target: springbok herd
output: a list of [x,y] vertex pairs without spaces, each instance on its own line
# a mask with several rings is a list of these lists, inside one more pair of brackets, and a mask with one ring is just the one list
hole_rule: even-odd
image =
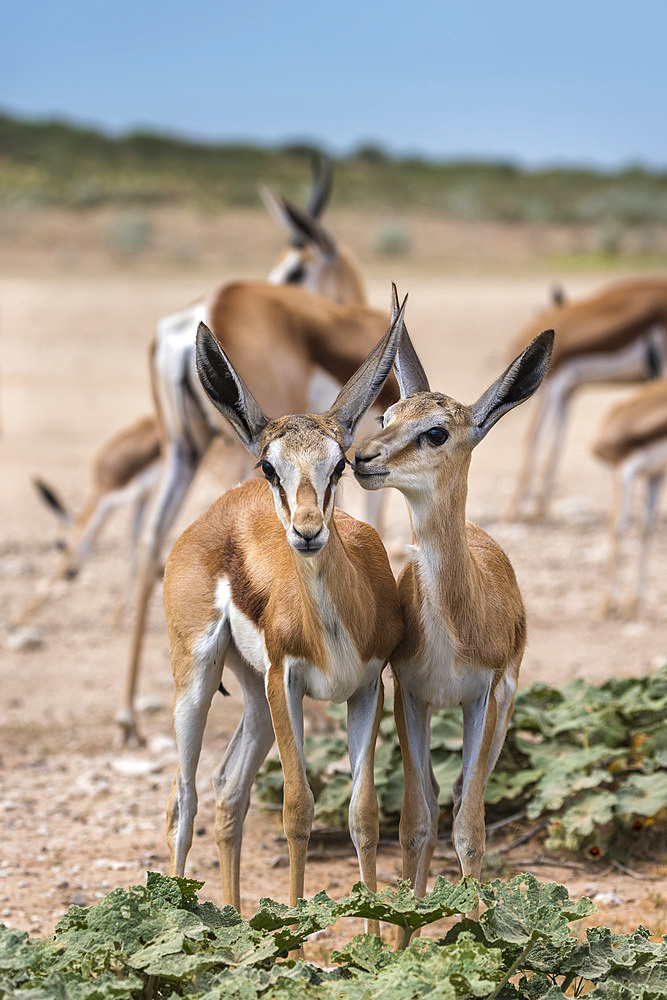
[[[197,809],[196,773],[208,711],[223,682],[226,653],[244,695],[244,713],[213,778],[224,903],[240,908],[240,845],[253,779],[276,739],[284,774],[283,822],[289,847],[291,905],[303,895],[305,863],[314,810],[303,754],[303,698],[347,703],[349,755],[353,784],[348,824],[365,884],[375,890],[378,812],[374,781],[374,753],[383,700],[382,670],[391,662],[396,723],[406,780],[400,827],[404,876],[423,895],[438,832],[438,788],[430,761],[430,718],[434,708],[463,706],[463,767],[454,787],[453,841],[462,875],[480,876],[485,848],[484,789],[506,738],[526,637],[523,603],[511,564],[493,538],[465,517],[471,451],[504,414],[534,394],[542,382],[509,516],[537,519],[547,515],[570,404],[577,388],[593,382],[644,383],[606,415],[592,448],[615,471],[606,613],[619,611],[617,572],[635,479],[647,480],[641,550],[632,611],[645,599],[647,551],[667,462],[667,280],[641,279],[616,283],[585,299],[569,302],[561,295],[526,327],[508,353],[509,367],[469,406],[432,389],[406,329],[406,305],[393,286],[390,315],[368,307],[358,265],[320,223],[331,187],[331,164],[320,162],[306,210],[265,191],[266,206],[289,233],[289,242],[265,281],[233,282],[159,323],[148,359],[155,412],[107,441],[95,458],[92,493],[74,518],[49,486],[39,483],[43,497],[73,527],[61,560],[12,623],[16,631],[27,626],[60,579],[76,574],[108,516],[121,504],[134,504],[131,580],[136,592],[124,707],[118,717],[124,742],[139,742],[134,705],[148,603],[162,566],[166,538],[210,443],[219,435],[244,447],[246,475],[257,467],[262,473],[225,492],[177,541],[164,568],[164,599],[174,681],[174,721],[179,763],[166,814],[172,873],[183,876]],[[397,582],[380,537],[386,486],[404,493],[414,542]],[[335,507],[336,488],[347,464],[367,494],[367,524]],[[357,425],[372,407],[381,424],[373,436],[353,446]],[[336,387],[335,400],[322,389],[322,371]]]

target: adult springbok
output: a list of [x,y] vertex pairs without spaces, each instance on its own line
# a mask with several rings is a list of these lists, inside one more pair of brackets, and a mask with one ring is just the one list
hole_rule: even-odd
[[197,369],[206,394],[259,464],[266,480],[249,480],[226,493],[179,538],[167,561],[164,578],[165,607],[175,685],[174,717],[179,763],[167,811],[167,830],[172,874],[183,875],[197,807],[195,776],[208,709],[221,683],[225,654],[232,643],[240,654],[231,667],[244,691],[245,711],[213,780],[216,799],[216,838],[219,850],[224,902],[240,908],[239,874],[242,830],[255,775],[276,737],[284,775],[283,819],[290,857],[290,904],[303,896],[306,853],[313,817],[313,797],[307,782],[303,746],[302,697],[347,703],[349,756],[354,781],[348,820],[364,883],[375,890],[378,813],[374,782],[374,751],[383,698],[381,673],[403,632],[398,593],[385,550],[374,528],[334,508],[335,494],[358,421],[377,396],[391,369],[403,320],[402,308],[392,325],[325,414],[286,416],[275,420],[266,416],[215,337],[202,323],[197,337]]
[[395,677],[395,715],[405,771],[405,790],[399,830],[403,856],[403,877],[410,879],[417,895],[424,894],[437,835],[439,790],[430,761],[430,720],[433,708],[463,706],[463,768],[455,784],[453,841],[462,874],[480,878],[485,847],[484,790],[503,744],[511,713],[527,631],[521,596],[510,561],[494,540],[465,517],[468,472],[472,451],[502,415],[534,394],[547,373],[554,333],[548,330],[534,340],[477,402],[468,407],[431,389],[405,327],[394,364],[402,398],[385,412],[381,431],[357,449],[354,462],[355,477],[369,491],[392,486],[405,494],[412,522],[413,546],[398,583],[405,628],[404,638],[390,659]]
[[[16,629],[25,627],[49,598],[62,580],[74,578],[92,551],[96,540],[112,513],[128,503],[133,507],[132,524],[132,550],[128,578],[128,589],[134,580],[136,553],[147,504],[159,477],[160,435],[156,418],[148,416],[140,419],[114,436],[99,449],[93,461],[91,473],[91,488],[80,512],[76,515],[68,511],[53,489],[40,480],[34,481],[40,496],[70,530],[61,557],[52,573],[40,581],[35,590],[20,612],[13,618],[11,628]],[[126,599],[121,592],[115,614],[116,619],[120,617]]]
[[[593,453],[614,468],[615,488],[609,526],[610,550],[606,592],[601,609],[603,616],[619,611],[629,615],[635,614],[644,606],[647,586],[647,567],[649,544],[654,530],[659,496],[667,466],[667,378],[662,378],[640,388],[632,397],[613,407],[604,418],[593,446]],[[623,538],[627,533],[633,489],[637,480],[645,480],[646,488],[637,579],[633,596],[621,610],[618,599],[620,546]]]
[[[553,326],[557,334],[550,373],[536,408],[529,431],[516,489],[508,514],[514,520],[525,510],[534,520],[546,514],[554,489],[557,465],[562,449],[569,407],[576,391],[583,385],[598,382],[638,382],[657,377],[662,373],[667,357],[667,280],[636,279],[616,283],[596,294],[576,301],[567,300],[560,296],[549,309],[539,314],[524,330],[513,346],[512,354],[531,341],[539,329]],[[549,432],[552,437],[541,470],[539,460],[540,450]]]
[[[123,710],[115,717],[121,727],[123,742],[139,742],[134,703],[148,604],[160,564],[165,539],[212,439],[218,434],[229,438],[229,425],[210,404],[195,374],[195,333],[198,323],[204,321],[224,348],[234,357],[242,376],[253,381],[261,404],[270,412],[301,413],[313,408],[312,391],[322,370],[341,386],[352,376],[387,325],[387,315],[359,304],[362,287],[351,258],[337,247],[318,222],[278,198],[305,241],[298,285],[293,271],[282,272],[286,285],[269,282],[235,282],[220,288],[211,298],[161,322],[151,353],[151,378],[164,436],[161,477],[140,546],[135,611]],[[380,394],[383,407],[397,397],[392,379]],[[301,285],[312,284],[317,273],[317,286],[327,290],[328,297],[313,294]],[[377,524],[380,506],[375,502],[367,509],[369,522]]]

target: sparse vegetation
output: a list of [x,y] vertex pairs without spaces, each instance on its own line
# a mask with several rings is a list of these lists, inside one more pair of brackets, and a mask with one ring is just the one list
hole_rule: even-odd
[[[595,858],[604,852],[624,856],[641,854],[646,846],[664,845],[667,828],[667,730],[663,722],[667,703],[667,666],[652,675],[637,679],[611,679],[597,688],[578,679],[556,689],[541,683],[517,695],[515,712],[500,759],[488,783],[486,801],[489,822],[520,813],[528,823],[544,823],[548,848],[591,852]],[[309,736],[306,751],[310,780],[316,799],[316,819],[330,826],[346,828],[351,784],[349,769],[344,763],[347,745],[343,734]],[[376,754],[376,779],[382,828],[390,832],[397,830],[403,792],[403,774],[397,735],[390,704],[385,705]],[[440,790],[439,799],[443,824],[451,823],[452,785],[461,768],[462,724],[460,710],[443,710],[433,715],[431,731],[431,755]],[[260,773],[257,788],[261,799],[274,802],[282,800],[282,774],[278,760],[270,759]],[[343,720],[344,710],[332,709]]]
[[[63,205],[81,209],[103,204],[189,203],[208,210],[255,204],[258,184],[269,183],[298,201],[306,196],[310,184],[309,167],[314,148],[301,144],[272,149],[255,146],[195,143],[157,134],[135,133],[116,138],[56,121],[28,122],[5,115],[0,117],[0,188],[4,204]],[[336,162],[336,204],[372,209],[387,207],[405,212],[422,209],[462,219],[488,219],[522,223],[594,224],[602,228],[601,243],[613,226],[621,233],[632,227],[667,224],[667,174],[635,167],[611,173],[572,168],[525,170],[511,163],[477,162],[429,162],[413,158],[393,158],[376,146],[367,146]]]

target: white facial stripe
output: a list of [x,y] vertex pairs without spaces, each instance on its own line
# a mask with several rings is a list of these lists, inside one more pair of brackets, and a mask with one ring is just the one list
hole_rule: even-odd
[[[300,453],[297,460],[288,458],[285,438],[279,438],[271,442],[267,451],[266,459],[275,469],[286,496],[292,519],[297,505],[297,494],[299,487],[304,480],[309,481],[316,493],[318,507],[323,513],[324,496],[329,485],[333,470],[342,457],[340,447],[335,440],[319,434],[311,449]],[[285,513],[281,502],[276,499],[276,509],[283,524]]]

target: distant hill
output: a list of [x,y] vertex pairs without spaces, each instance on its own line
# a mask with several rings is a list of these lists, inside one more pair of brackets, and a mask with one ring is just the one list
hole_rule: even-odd
[[[0,114],[0,205],[64,205],[82,209],[102,204],[186,203],[213,211],[229,206],[257,205],[257,187],[263,183],[302,201],[309,184],[312,148],[300,145],[271,149],[256,146],[203,144],[151,133],[135,133],[117,138],[59,121],[30,122]],[[366,147],[336,162],[334,204],[341,207],[386,208],[396,211],[424,210],[461,218],[524,222],[615,223],[624,226],[667,225],[667,175],[636,167],[611,174],[582,169],[524,170],[510,163],[476,162],[438,162],[390,157],[377,147]]]

